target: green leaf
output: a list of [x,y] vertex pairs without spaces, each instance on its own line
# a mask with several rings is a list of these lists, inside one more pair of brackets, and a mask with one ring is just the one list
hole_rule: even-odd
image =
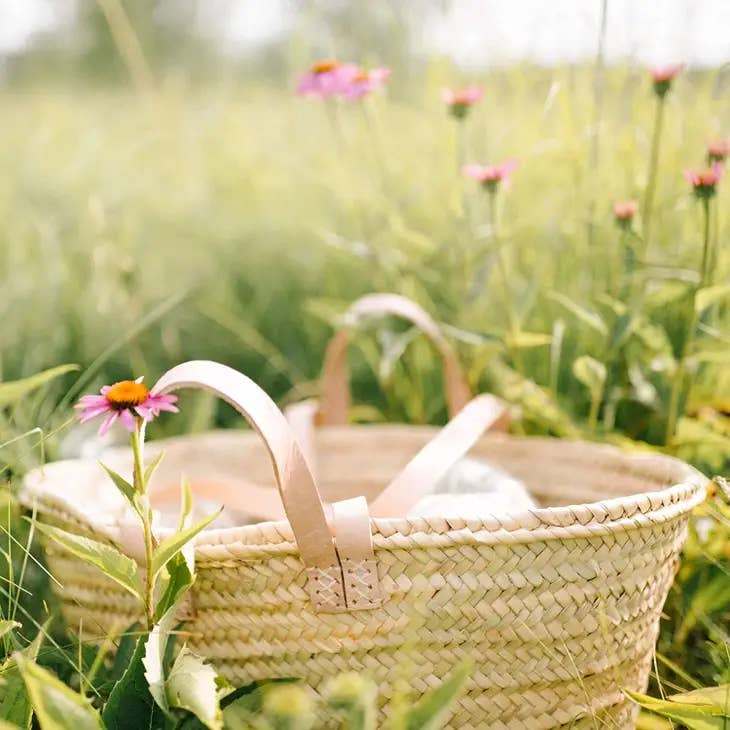
[[143,660],[147,635],[142,635],[138,639],[133,653],[121,678],[114,686],[103,711],[102,718],[107,730],[138,730],[142,728],[163,728],[165,724],[164,714],[155,701],[151,694],[145,678]]
[[442,727],[448,718],[452,704],[462,691],[472,669],[471,661],[466,661],[457,666],[441,684],[425,694],[407,710],[404,717],[406,730],[437,730]]
[[686,704],[674,701],[661,700],[624,690],[627,695],[642,707],[663,716],[680,723],[690,730],[726,730],[730,716],[725,713],[721,707],[714,705],[706,705]]
[[105,730],[98,712],[87,698],[73,691],[59,680],[56,676],[39,666],[35,662],[20,655],[16,655],[17,664],[24,681],[37,719],[42,730]]
[[695,296],[695,310],[697,314],[700,314],[713,305],[722,301],[727,301],[730,297],[730,284],[722,284],[703,288],[698,290]]
[[170,536],[161,542],[153,553],[152,560],[152,570],[153,576],[157,574],[171,558],[175,556],[183,547],[187,543],[191,540],[208,525],[216,519],[222,511],[222,507],[220,510],[204,518],[193,525]]
[[188,526],[188,519],[192,512],[193,504],[192,490],[189,482],[186,478],[181,481],[181,509],[178,524],[178,532]]
[[137,639],[141,632],[141,623],[135,622],[128,627],[119,637],[119,643],[115,654],[110,672],[110,677],[115,681],[119,681],[127,669],[131,662],[137,645]]
[[593,398],[599,397],[603,389],[606,380],[607,374],[606,368],[604,364],[589,356],[580,356],[573,362],[572,371],[577,380],[587,387]]
[[684,704],[703,705],[711,705],[723,708],[726,712],[730,712],[730,684],[703,688],[669,696],[668,699],[674,702],[680,702]]
[[155,606],[155,621],[160,620],[164,615],[169,610],[178,604],[184,594],[194,583],[195,577],[186,558],[181,551],[166,564],[166,574],[165,587],[162,595]]
[[549,297],[560,304],[577,318],[602,335],[606,336],[608,333],[608,327],[600,315],[578,304],[566,296],[558,292],[550,292]]
[[144,481],[145,485],[148,485],[151,478],[164,457],[164,452],[161,450],[147,466],[144,471]]
[[35,659],[37,655],[44,637],[43,629],[37,635],[31,644],[25,648],[22,652],[14,654],[6,660],[0,668],[0,675],[4,681],[0,685],[0,716],[26,730],[31,729],[32,715],[32,708],[26,687],[17,664],[17,657],[21,655],[30,659]]
[[99,462],[121,494],[125,497],[131,506],[137,511],[138,511],[137,505],[135,501],[135,491],[133,485],[112,469],[101,462]]
[[546,346],[552,344],[552,336],[548,334],[527,332],[523,331],[516,331],[518,332],[508,333],[506,339],[508,346],[512,348],[523,349]]
[[52,380],[68,372],[79,370],[79,366],[74,364],[65,364],[41,372],[20,380],[4,382],[0,382],[0,408],[6,407],[19,401],[31,392],[36,389],[43,386]]
[[0,620],[0,638],[1,638],[14,629],[21,627],[21,624],[15,621],[11,620]]
[[144,674],[148,685],[149,691],[160,709],[166,714],[170,712],[165,689],[166,669],[166,659],[172,631],[175,626],[176,620],[175,614],[177,606],[173,605],[162,616],[152,629],[144,645],[145,649],[142,661],[145,670]]
[[138,566],[135,561],[119,552],[116,548],[60,529],[40,522],[34,522],[36,528],[42,533],[56,542],[74,555],[99,568],[102,572],[141,600],[143,600],[143,589]]
[[187,647],[183,647],[173,665],[166,683],[167,698],[170,706],[181,708],[193,713],[209,730],[221,730],[223,726],[223,721],[218,694],[217,673],[213,667],[205,663],[203,659],[190,651]]

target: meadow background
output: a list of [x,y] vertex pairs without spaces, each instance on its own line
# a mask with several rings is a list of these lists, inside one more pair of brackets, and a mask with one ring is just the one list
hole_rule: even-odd
[[[234,55],[219,36],[194,32],[201,10],[198,3],[81,1],[61,23],[5,56],[0,84],[0,269],[2,273],[0,375],[7,382],[65,363],[79,366],[26,397],[1,402],[0,437],[5,478],[16,479],[31,465],[74,449],[80,437],[69,437],[72,401],[103,383],[143,374],[149,384],[180,360],[217,359],[250,375],[281,403],[316,393],[324,347],[347,304],[368,291],[394,291],[414,298],[444,324],[475,388],[497,392],[514,406],[516,431],[605,439],[635,448],[659,447],[688,459],[710,474],[722,473],[730,458],[730,323],[728,313],[728,183],[722,181],[712,205],[714,303],[701,314],[676,436],[668,443],[665,427],[673,370],[686,338],[703,246],[703,211],[681,171],[704,164],[706,142],[730,132],[730,54],[687,66],[666,97],[649,246],[639,263],[641,307],[628,326],[622,319],[626,234],[614,223],[614,201],[645,198],[656,109],[647,59],[606,55],[608,26],[586,27],[580,54],[550,59],[465,59],[467,52],[423,51],[417,41],[427,12],[445,12],[460,3],[362,6],[356,3],[277,4],[288,16],[286,32]],[[670,604],[658,662],[665,682],[684,688],[729,680],[726,631],[729,605],[727,508],[719,500],[705,509],[718,520],[696,532]],[[357,418],[439,423],[446,419],[438,362],[428,345],[394,321],[358,337],[351,357]],[[296,78],[316,59],[331,56],[393,70],[386,90],[355,103],[327,103],[295,95]],[[154,424],[152,436],[233,424],[233,414],[204,397],[185,397],[181,417]],[[519,162],[510,187],[500,191],[494,220],[484,190],[459,172],[464,162],[494,163],[509,158]],[[485,95],[462,123],[448,115],[440,90],[469,83],[482,85]],[[724,18],[714,3],[695,4],[706,28]],[[597,394],[592,362],[606,368],[605,387]],[[45,607],[30,602],[28,610],[40,616]],[[489,25],[487,5],[476,20]],[[588,373],[575,361],[591,357]]]

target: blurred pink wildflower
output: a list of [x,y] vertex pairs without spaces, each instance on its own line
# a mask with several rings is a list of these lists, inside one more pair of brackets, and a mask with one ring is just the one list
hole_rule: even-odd
[[707,143],[707,152],[708,162],[711,166],[715,163],[724,163],[726,159],[730,154],[730,139],[717,139]]
[[352,76],[349,72],[342,75],[342,81],[343,83],[341,92],[344,97],[351,100],[362,98],[372,92],[383,88],[389,77],[391,72],[389,68],[385,67],[378,67],[380,68],[368,69],[359,68]]
[[481,183],[488,191],[492,192],[496,190],[500,184],[509,185],[512,172],[517,168],[518,164],[515,160],[508,160],[496,165],[486,166],[475,164],[470,164],[463,166],[462,172],[465,176],[476,180]]
[[173,395],[151,395],[141,381],[132,381],[126,380],[102,387],[99,395],[84,395],[74,407],[80,410],[78,417],[82,423],[102,415],[106,416],[99,429],[99,435],[105,434],[117,419],[130,432],[135,431],[138,419],[151,422],[161,411],[176,412],[180,410],[174,405],[178,398]]
[[297,93],[303,96],[314,96],[322,98],[328,98],[343,93],[359,70],[354,64],[343,64],[336,60],[323,60],[315,63],[306,74],[300,77],[297,86]]
[[684,64],[674,64],[664,66],[651,68],[650,71],[653,83],[654,92],[662,99],[668,92],[674,79],[680,74],[684,67]]
[[614,203],[613,210],[615,219],[618,225],[623,228],[629,228],[639,208],[638,202],[632,200],[630,201],[618,201]]
[[442,90],[442,99],[447,105],[451,114],[457,118],[461,119],[465,117],[469,110],[483,95],[483,90],[477,86],[473,85],[460,90],[446,89]]
[[694,193],[699,198],[707,199],[715,195],[716,191],[716,187],[722,176],[722,165],[716,162],[713,166],[705,169],[697,170],[688,169],[684,171],[685,176],[692,185]]

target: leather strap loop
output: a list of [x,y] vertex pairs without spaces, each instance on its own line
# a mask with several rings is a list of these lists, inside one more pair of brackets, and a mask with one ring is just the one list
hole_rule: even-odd
[[[452,417],[470,400],[471,393],[451,347],[434,320],[415,302],[396,294],[369,294],[352,303],[344,318],[393,315],[407,320],[428,336],[442,357],[444,382],[449,412]],[[349,334],[346,329],[342,329],[333,338],[326,349],[322,378],[322,393],[320,411],[322,423],[326,425],[339,425],[347,423],[351,400],[348,374],[347,353]]]
[[171,392],[183,388],[200,388],[210,391],[229,403],[245,417],[262,438],[270,455],[275,478],[288,520],[291,525],[303,562],[310,568],[328,569],[339,564],[338,558],[325,515],[322,502],[310,470],[286,420],[275,404],[263,390],[246,376],[227,366],[211,361],[190,361],[174,367],[161,377],[151,391],[156,394]]
[[471,449],[486,430],[506,423],[508,413],[503,403],[493,396],[484,394],[473,399],[425,446],[420,450],[370,505],[370,514],[374,517],[404,517],[418,500],[430,492],[436,482],[461,458]]

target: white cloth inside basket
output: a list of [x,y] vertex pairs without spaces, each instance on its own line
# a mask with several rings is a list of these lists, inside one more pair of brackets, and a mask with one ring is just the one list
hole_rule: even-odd
[[507,472],[484,461],[471,458],[463,458],[452,467],[435,485],[432,493],[421,498],[408,512],[408,517],[463,517],[511,513],[515,514],[538,506],[530,496],[524,484],[511,476]]

